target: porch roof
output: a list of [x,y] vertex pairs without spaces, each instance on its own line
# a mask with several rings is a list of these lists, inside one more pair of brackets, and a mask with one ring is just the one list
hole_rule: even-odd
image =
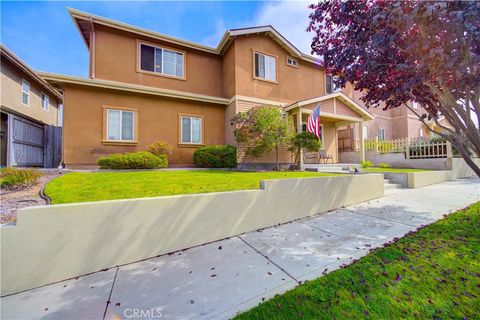
[[[342,102],[348,107],[354,111],[359,117],[346,116],[339,114],[321,112],[320,114],[324,116],[346,120],[350,120],[354,121],[357,120],[364,121],[373,120],[374,116],[364,109],[357,103],[353,100],[341,92],[334,92],[336,93],[329,94],[307,99],[297,101],[283,108],[286,112],[296,108],[305,106],[310,104],[328,100],[331,99],[337,99]],[[302,109],[302,113],[308,113],[312,111],[307,109]]]

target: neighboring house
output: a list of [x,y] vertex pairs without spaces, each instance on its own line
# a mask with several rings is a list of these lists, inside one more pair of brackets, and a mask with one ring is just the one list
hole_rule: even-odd
[[[356,138],[362,139],[364,124],[371,127],[369,136],[374,132],[376,123],[398,120],[390,110],[377,119],[371,112],[366,110],[350,86],[341,91],[335,91],[331,76],[326,75],[320,61],[314,57],[302,53],[271,26],[228,30],[215,48],[164,35],[80,11],[68,9],[89,51],[89,79],[45,73],[40,74],[64,93],[64,162],[66,166],[94,166],[98,158],[113,153],[145,150],[149,144],[157,140],[168,142],[174,146],[170,161],[171,166],[192,166],[192,154],[199,146],[213,144],[236,144],[230,119],[237,113],[258,105],[273,105],[282,108],[291,118],[296,130],[303,130],[307,118],[317,104],[321,104],[322,141],[326,152],[333,155],[333,160],[338,161],[338,131],[349,126],[357,126]],[[256,164],[271,165],[274,161],[273,155],[256,159]],[[280,152],[281,163],[291,163],[292,155],[284,149]],[[382,130],[385,137],[391,137],[391,124]]]
[[[59,122],[59,107],[62,101],[62,95],[37,74],[24,62],[5,46],[1,44],[1,105],[0,109],[1,115],[1,166],[38,166],[45,167],[58,166],[61,160],[59,153],[53,157],[52,142],[53,136],[59,136],[55,128]],[[53,147],[60,152],[62,146],[58,145]],[[52,161],[57,163],[52,165]]]

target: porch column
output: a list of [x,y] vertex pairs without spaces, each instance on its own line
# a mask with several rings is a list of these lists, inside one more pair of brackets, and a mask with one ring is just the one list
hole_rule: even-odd
[[363,162],[365,161],[365,148],[364,144],[363,127],[363,121],[359,122],[359,143],[360,161]]
[[[297,112],[297,133],[301,133],[302,131],[302,116],[301,107],[298,107]],[[299,166],[301,171],[304,171],[304,162],[303,153],[303,149],[300,149],[299,160]]]

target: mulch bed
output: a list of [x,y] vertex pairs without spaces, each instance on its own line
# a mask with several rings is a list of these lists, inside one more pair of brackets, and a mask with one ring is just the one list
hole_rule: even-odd
[[53,169],[55,170],[42,170],[43,175],[36,184],[21,190],[0,190],[0,224],[10,223],[16,221],[17,210],[21,208],[34,206],[47,205],[46,201],[39,195],[40,190],[51,180],[62,174],[61,170]]

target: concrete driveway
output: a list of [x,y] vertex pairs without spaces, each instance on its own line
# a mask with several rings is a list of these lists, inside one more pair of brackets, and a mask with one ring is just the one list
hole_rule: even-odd
[[462,179],[413,190],[408,189],[377,199],[279,226],[252,232],[243,235],[85,276],[2,298],[1,303],[1,319],[227,319],[297,285],[306,280],[314,279],[366,255],[370,250],[423,225],[434,222],[446,214],[460,209],[480,200],[480,179]]

